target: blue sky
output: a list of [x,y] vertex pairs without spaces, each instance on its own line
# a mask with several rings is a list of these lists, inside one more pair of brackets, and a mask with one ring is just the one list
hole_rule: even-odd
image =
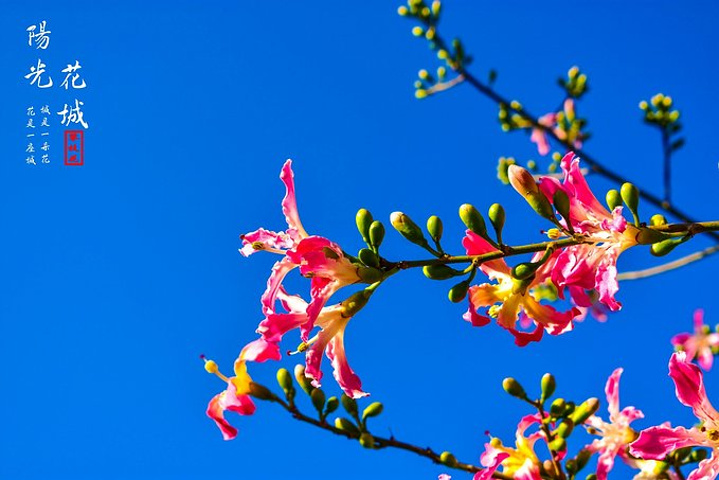
[[[294,158],[300,212],[307,231],[332,238],[350,252],[362,246],[353,224],[356,210],[366,206],[381,220],[400,209],[420,221],[434,213],[445,219],[446,247],[459,252],[462,227],[455,210],[466,201],[483,209],[500,201],[508,211],[505,239],[515,244],[537,240],[543,225],[514,193],[495,180],[496,160],[503,155],[536,159],[536,151],[523,134],[505,135],[498,128],[495,106],[466,86],[423,101],[414,100],[412,84],[419,68],[436,68],[436,61],[391,1],[364,4],[245,2],[122,2],[38,2],[4,2],[0,23],[3,105],[0,122],[6,147],[0,167],[0,218],[4,225],[0,252],[0,384],[0,477],[10,479],[235,478],[434,478],[445,469],[403,452],[372,451],[291,420],[273,405],[260,404],[256,416],[230,419],[241,431],[235,442],[225,442],[203,410],[223,384],[205,373],[197,356],[203,352],[227,367],[262,319],[258,301],[274,258],[269,255],[241,258],[239,234],[259,228],[282,229],[280,167],[286,158]],[[676,401],[667,373],[671,335],[690,329],[693,310],[703,306],[708,323],[717,323],[715,257],[664,276],[622,285],[619,297],[625,308],[604,324],[588,320],[571,333],[519,350],[496,325],[474,330],[460,318],[465,307],[446,302],[446,284],[430,283],[417,271],[405,272],[385,284],[347,329],[347,355],[373,399],[386,405],[374,431],[440,450],[449,449],[466,462],[478,461],[486,431],[510,440],[519,417],[529,411],[501,391],[501,378],[515,375],[529,390],[547,370],[558,376],[558,395],[578,400],[602,395],[606,377],[623,365],[622,404],[638,406],[648,416],[638,428],[662,422],[690,425],[694,416]],[[660,91],[672,95],[682,113],[688,145],[675,156],[675,202],[702,219],[717,219],[717,160],[713,114],[719,65],[715,60],[717,6],[709,2],[548,2],[445,2],[444,32],[460,35],[475,60],[472,70],[480,77],[498,69],[497,89],[537,112],[550,111],[562,99],[555,79],[576,63],[589,74],[591,91],[579,108],[594,135],[586,149],[643,187],[659,192],[661,151],[657,132],[642,125],[637,102]],[[51,164],[25,165],[27,107],[47,103],[56,111],[76,98],[82,99],[87,123],[84,167],[62,166],[59,116],[51,128]],[[55,76],[56,87],[40,91],[22,78],[40,56]],[[59,88],[61,68],[79,59],[88,88],[74,92]],[[46,52],[28,46],[25,28],[46,19],[53,36]],[[389,258],[423,258],[422,252],[388,231],[385,252]],[[620,270],[643,268],[656,261],[644,252],[629,252],[620,259]],[[277,364],[264,364],[252,369],[255,379],[272,385]],[[706,378],[709,393],[719,404],[719,377],[712,371]],[[591,186],[603,193],[611,184],[593,176]],[[709,245],[708,239],[697,239],[678,253]],[[328,376],[327,392],[339,392]],[[281,362],[290,369],[296,357]]]

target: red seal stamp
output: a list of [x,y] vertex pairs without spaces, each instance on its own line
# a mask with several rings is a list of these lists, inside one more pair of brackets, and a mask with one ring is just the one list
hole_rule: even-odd
[[80,166],[84,165],[84,130],[65,130],[64,135],[64,164],[71,166]]

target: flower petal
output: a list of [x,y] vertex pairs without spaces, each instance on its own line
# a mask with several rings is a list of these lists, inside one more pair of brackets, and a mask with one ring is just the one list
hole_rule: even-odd
[[292,162],[289,158],[283,166],[281,171],[280,178],[285,185],[286,189],[286,194],[282,202],[282,210],[286,218],[289,228],[295,230],[303,238],[308,236],[301,223],[297,207],[294,179],[294,174],[291,166]]
[[356,399],[369,395],[362,390],[361,381],[348,364],[344,347],[344,329],[340,329],[329,342],[326,349],[326,354],[334,368],[333,375],[335,379],[347,396]]
[[683,427],[672,428],[667,426],[657,426],[641,431],[639,437],[634,442],[630,444],[630,453],[635,456],[647,460],[663,460],[666,455],[676,449],[688,446],[704,446],[707,440],[705,435],[694,428],[688,430]]
[[701,370],[695,365],[689,362],[685,352],[677,352],[672,355],[669,364],[669,374],[675,384],[677,397],[681,403],[692,408],[693,412],[698,418],[711,424],[711,428],[715,428],[719,427],[719,414],[714,408],[708,400],[703,382],[703,375]]

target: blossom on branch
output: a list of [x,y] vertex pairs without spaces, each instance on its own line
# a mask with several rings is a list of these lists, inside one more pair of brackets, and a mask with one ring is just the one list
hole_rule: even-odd
[[711,404],[707,396],[703,382],[703,375],[701,369],[688,361],[686,352],[679,352],[672,355],[669,364],[669,374],[675,385],[677,398],[683,404],[691,408],[697,418],[701,421],[701,425],[690,428],[678,427],[674,428],[664,425],[652,427],[640,432],[638,439],[630,445],[630,454],[644,459],[655,460],[662,460],[671,452],[680,448],[694,446],[707,447],[711,449],[710,457],[701,461],[695,470],[690,473],[686,480],[711,480],[716,478],[719,473],[719,414]]
[[689,361],[696,359],[701,367],[708,372],[711,368],[713,363],[714,352],[719,346],[719,333],[710,333],[710,327],[703,322],[703,309],[697,309],[694,313],[694,334],[688,333],[681,333],[674,336],[671,340],[672,345],[678,350],[685,351]]
[[596,415],[591,416],[586,423],[591,427],[589,431],[602,437],[595,440],[586,448],[593,453],[599,453],[596,476],[598,480],[606,480],[608,472],[612,469],[617,454],[624,459],[628,458],[626,451],[628,445],[636,439],[636,432],[628,425],[633,421],[644,417],[642,412],[633,407],[626,407],[619,411],[619,382],[623,369],[618,368],[610,375],[605,388],[609,414],[609,422],[604,421]]
[[[537,440],[546,438],[540,430],[525,437],[527,429],[533,425],[541,425],[542,419],[538,414],[524,416],[519,422],[516,433],[515,448],[502,445],[501,441],[495,437],[489,443],[485,444],[485,451],[481,458],[482,464],[486,466],[501,463],[503,475],[512,477],[516,480],[541,480],[540,471],[540,461],[534,450],[534,446]],[[486,477],[479,477],[483,480],[491,477],[491,473]]]

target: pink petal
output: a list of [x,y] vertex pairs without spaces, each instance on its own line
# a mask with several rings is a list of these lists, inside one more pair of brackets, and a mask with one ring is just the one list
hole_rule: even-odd
[[614,444],[611,448],[606,448],[602,450],[599,456],[597,463],[597,469],[596,473],[597,477],[597,480],[607,480],[607,475],[612,469],[614,464],[615,458],[618,452],[622,445],[618,445]]
[[490,480],[495,471],[496,471],[504,460],[511,456],[507,453],[494,447],[489,443],[485,443],[485,450],[480,459],[482,465],[486,468],[478,472],[474,475],[473,480]]
[[712,456],[700,462],[695,470],[692,471],[687,478],[687,480],[714,480],[719,474],[719,458],[715,457],[716,451],[714,449]]
[[630,444],[630,453],[635,456],[643,459],[652,460],[663,460],[666,455],[676,449],[688,446],[703,446],[706,442],[706,436],[700,432],[693,428],[688,430],[683,427],[672,428],[665,426],[657,426],[641,431],[639,437],[634,442]]
[[345,394],[354,399],[360,398],[368,395],[366,392],[362,391],[361,382],[359,378],[348,364],[344,348],[344,330],[342,329],[330,340],[327,346],[326,353],[334,369],[333,375]]
[[698,366],[688,362],[685,352],[677,352],[671,356],[669,364],[669,374],[675,384],[677,397],[681,403],[692,408],[695,415],[700,419],[715,425],[719,424],[719,415],[709,401],[707,397],[703,383],[703,375]]
[[467,312],[463,315],[463,319],[469,322],[474,326],[479,327],[484,326],[490,323],[490,318],[478,314],[477,309],[481,306],[487,306],[486,303],[477,303],[475,299],[479,298],[480,302],[484,300],[485,298],[482,292],[477,290],[483,286],[472,286],[469,290],[468,298],[469,302],[469,307]]
[[291,167],[292,161],[288,159],[283,166],[281,171],[280,178],[285,185],[286,189],[286,194],[282,202],[282,210],[286,218],[289,228],[297,231],[301,237],[306,237],[308,236],[301,223],[298,212],[296,198],[294,182],[294,174]]
[[703,309],[697,309],[694,313],[693,318],[694,326],[695,330],[697,333],[702,331],[703,330],[704,320],[703,322],[704,313]]
[[710,370],[713,364],[713,358],[714,356],[710,347],[706,346],[699,351],[698,360],[699,365],[706,371]]
[[538,128],[533,128],[532,132],[529,140],[537,145],[538,153],[543,156],[548,154],[550,150],[550,146],[547,135],[542,129]]
[[619,383],[623,368],[617,368],[610,376],[605,387],[605,391],[608,404],[608,410],[610,414],[610,418],[614,419],[619,413]]
[[672,345],[677,346],[683,346],[692,336],[692,334],[688,333],[681,333],[676,335],[670,340],[670,341]]
[[260,338],[246,345],[242,350],[240,356],[240,360],[249,361],[264,362],[268,360],[281,360],[281,355],[278,344],[275,342],[269,342],[263,338]]
[[267,314],[274,313],[275,307],[275,302],[285,276],[293,269],[298,266],[285,256],[283,259],[275,263],[267,283],[267,287],[261,298],[261,302],[263,309],[263,313]]
[[241,237],[243,246],[239,251],[243,256],[247,257],[259,251],[263,249],[255,249],[252,245],[258,242],[268,248],[288,250],[294,246],[294,242],[285,232],[273,232],[261,228],[257,230],[243,235]]
[[265,340],[276,343],[280,342],[284,334],[305,324],[308,318],[306,313],[291,313],[287,314],[283,313],[275,314],[270,313],[259,325],[256,332],[262,335]]
[[[479,255],[499,251],[493,246],[483,238],[470,230],[466,230],[466,234],[462,241],[462,244],[466,250],[467,255]],[[483,262],[479,267],[483,272],[491,278],[495,279],[499,276],[506,276],[510,275],[510,269],[503,259],[499,259]]]
[[508,329],[515,338],[515,344],[520,347],[523,347],[527,345],[532,342],[536,342],[540,341],[542,337],[544,332],[544,328],[541,324],[537,324],[535,330],[532,332],[522,332],[515,329]]

